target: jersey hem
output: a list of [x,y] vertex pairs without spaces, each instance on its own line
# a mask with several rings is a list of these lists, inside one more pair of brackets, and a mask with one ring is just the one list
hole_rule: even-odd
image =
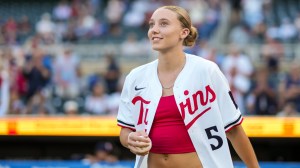
[[136,129],[126,126],[122,125],[118,123],[117,125],[123,128],[127,128],[133,131],[136,131]]
[[237,124],[231,125],[231,126],[227,128],[228,129],[224,131],[227,132],[229,132],[230,131],[237,126],[242,124],[244,118],[240,118],[242,119],[238,121],[240,122],[235,123]]

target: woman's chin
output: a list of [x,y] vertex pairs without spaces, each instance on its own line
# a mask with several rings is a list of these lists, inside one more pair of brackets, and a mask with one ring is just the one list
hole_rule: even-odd
[[152,49],[156,51],[162,51],[164,49],[162,47],[156,46],[152,46]]

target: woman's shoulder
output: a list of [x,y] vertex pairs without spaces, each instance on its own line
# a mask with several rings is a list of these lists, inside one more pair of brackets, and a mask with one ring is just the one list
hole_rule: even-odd
[[190,54],[186,54],[187,58],[190,61],[188,62],[192,65],[196,65],[194,66],[202,69],[214,69],[218,67],[216,63],[212,61],[206,59],[196,55]]

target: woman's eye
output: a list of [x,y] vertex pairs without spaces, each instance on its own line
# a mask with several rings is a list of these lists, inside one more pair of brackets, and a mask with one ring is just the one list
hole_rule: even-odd
[[159,25],[164,26],[168,25],[167,24],[166,22],[163,22]]

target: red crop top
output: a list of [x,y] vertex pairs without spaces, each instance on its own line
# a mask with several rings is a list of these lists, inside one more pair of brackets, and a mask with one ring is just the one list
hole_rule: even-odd
[[187,153],[191,152],[195,152],[195,149],[190,138],[182,118],[176,104],[174,96],[161,97],[154,119],[152,127],[149,136],[152,141],[152,147],[150,151],[154,153],[169,154]]

